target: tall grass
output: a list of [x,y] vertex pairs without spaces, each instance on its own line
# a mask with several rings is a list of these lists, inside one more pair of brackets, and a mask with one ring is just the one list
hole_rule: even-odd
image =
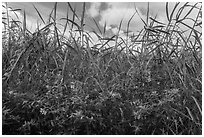
[[[58,28],[59,23],[57,19],[57,3],[55,3],[47,21],[43,17],[35,5],[32,6],[36,11],[44,26],[38,25],[36,30],[33,34],[26,28],[27,20],[26,12],[19,9],[13,9],[6,3],[2,18],[4,26],[2,41],[2,84],[3,90],[2,95],[3,101],[2,116],[3,134],[166,134],[202,134],[202,53],[201,49],[202,45],[202,3],[197,3],[193,4],[187,3],[176,3],[170,12],[169,3],[166,3],[166,11],[167,23],[159,21],[156,16],[154,17],[150,16],[150,6],[148,2],[146,17],[144,20],[135,7],[135,12],[129,20],[127,25],[126,40],[119,33],[122,28],[123,19],[119,22],[117,34],[109,37],[106,34],[106,22],[101,31],[99,24],[92,18],[97,30],[92,31],[97,36],[100,43],[95,44],[93,39],[89,33],[85,28],[86,24],[86,3],[83,3],[81,17],[77,15],[77,9],[67,2],[67,13],[66,17],[61,17],[60,20],[64,20],[65,24],[63,29]],[[144,24],[144,28],[136,35],[132,36],[130,41],[130,35],[129,25],[135,15],[138,15]],[[8,13],[20,11],[23,13],[23,20],[14,20]],[[193,11],[197,11],[196,17],[192,19],[191,14]],[[193,27],[186,23],[187,19],[193,22]],[[66,32],[70,33],[69,37],[65,37]],[[72,12],[72,17],[69,16],[68,12]],[[137,48],[138,43],[142,46]],[[181,29],[185,26],[186,30]],[[115,44],[110,46],[113,41]]]

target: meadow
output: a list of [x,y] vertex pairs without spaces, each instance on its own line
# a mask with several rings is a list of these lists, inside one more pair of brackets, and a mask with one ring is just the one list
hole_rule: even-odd
[[[130,42],[128,39],[130,35],[129,25],[132,20],[131,17],[127,25],[126,35],[127,39],[122,38],[119,33],[123,20],[119,22],[117,34],[109,37],[104,37],[106,32],[106,23],[101,30],[99,24],[93,19],[94,24],[98,30],[93,31],[101,43],[97,44],[93,43],[94,40],[84,28],[86,26],[85,17],[86,3],[83,3],[81,16],[76,15],[76,9],[70,3],[66,3],[68,11],[73,13],[72,17],[60,18],[66,22],[62,30],[58,29],[56,16],[57,12],[57,4],[56,2],[47,20],[43,18],[37,7],[33,7],[44,25],[44,27],[38,27],[34,33],[30,32],[26,26],[26,13],[21,9],[14,9],[6,4],[1,7],[5,9],[2,13],[2,86],[2,134],[7,135],[96,135],[192,135],[202,135],[202,30],[202,3],[175,3],[173,9],[169,10],[169,3],[166,3],[166,16],[169,22],[165,23],[160,21],[155,17],[151,17],[149,13],[149,4],[147,8],[146,19],[140,18],[144,24],[144,28],[136,35],[132,36]],[[14,20],[8,13],[23,12],[23,20]],[[193,19],[190,15],[193,10],[199,11]],[[193,25],[186,24],[185,20],[190,20]],[[182,30],[180,26],[185,26],[187,30]],[[134,48],[140,42],[140,48]],[[136,9],[134,16],[139,14]],[[64,36],[69,32],[69,37]]]

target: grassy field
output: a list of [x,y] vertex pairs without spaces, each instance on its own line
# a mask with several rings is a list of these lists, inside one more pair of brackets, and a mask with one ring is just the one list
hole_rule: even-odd
[[[67,8],[73,13],[73,17],[60,18],[66,22],[62,31],[58,30],[56,17],[57,9],[57,3],[56,3],[47,22],[41,15],[36,6],[34,7],[39,17],[46,27],[40,28],[39,26],[33,34],[26,28],[26,12],[20,9],[13,9],[5,5],[2,19],[4,27],[2,33],[2,134],[39,134],[44,135],[73,134],[78,135],[82,134],[89,135],[125,135],[129,134],[144,135],[158,134],[163,135],[198,135],[202,134],[202,30],[202,3],[197,3],[193,4],[187,3],[182,4],[176,3],[173,9],[169,11],[169,6],[166,2],[166,15],[168,22],[164,23],[149,15],[149,5],[147,9],[146,19],[141,18],[144,24],[144,28],[128,42],[130,35],[129,25],[133,18],[130,18],[127,27],[127,40],[120,36],[119,32],[121,29],[122,19],[118,27],[118,33],[108,38],[103,37],[106,32],[106,24],[102,30],[97,26],[98,30],[94,31],[100,42],[99,44],[91,43],[94,41],[89,33],[83,28],[86,26],[85,17],[86,3],[83,4],[82,16],[80,18],[76,13],[76,9],[72,7],[70,3],[67,3]],[[23,11],[23,20],[15,20],[10,17],[9,12]],[[193,10],[199,11],[193,19],[190,15]],[[190,26],[184,22],[189,19],[194,23]],[[140,42],[140,48],[135,48],[136,44]],[[182,26],[186,26],[187,30],[181,30]],[[69,37],[64,36],[69,32]],[[94,25],[99,26],[96,21]],[[134,15],[139,13],[136,10]]]

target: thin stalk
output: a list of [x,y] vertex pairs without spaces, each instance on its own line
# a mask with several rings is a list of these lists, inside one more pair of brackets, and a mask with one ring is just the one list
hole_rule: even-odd
[[[7,20],[7,24],[8,38],[8,49],[7,49],[10,53],[11,49],[11,45],[10,42],[11,44],[11,39],[10,34],[11,36],[10,28],[10,24],[9,15],[8,11],[9,13],[8,9],[8,5],[6,1],[6,8]],[[9,57],[10,59],[10,55],[9,53]]]

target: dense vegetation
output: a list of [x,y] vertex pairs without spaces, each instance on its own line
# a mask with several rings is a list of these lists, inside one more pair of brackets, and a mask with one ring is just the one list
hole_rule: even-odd
[[[101,43],[90,46],[92,39],[88,32],[84,29],[86,4],[84,3],[81,17],[75,14],[77,9],[73,8],[70,3],[66,3],[70,13],[73,12],[73,16],[60,19],[66,21],[63,31],[58,29],[56,17],[57,7],[56,2],[47,22],[42,17],[38,9],[34,7],[40,18],[45,25],[43,28],[37,28],[36,32],[32,33],[26,28],[26,13],[24,12],[23,21],[15,20],[10,17],[9,13],[20,11],[20,9],[13,9],[7,5],[2,7],[5,9],[3,20],[4,28],[2,34],[2,128],[3,134],[100,134],[106,135],[109,134],[165,134],[202,134],[202,58],[201,54],[202,40],[202,34],[201,30],[202,26],[202,3],[197,3],[193,4],[187,3],[176,3],[171,11],[167,2],[166,4],[166,16],[169,23],[164,23],[149,15],[149,4],[147,10],[147,19],[140,18],[144,24],[144,28],[136,35],[132,36],[131,42],[123,38],[119,34],[123,20],[118,25],[118,34],[112,36],[108,38],[103,37],[106,32],[106,24],[101,31],[98,23],[93,20],[98,30],[93,31]],[[195,10],[199,13],[192,19],[191,12]],[[194,24],[189,26],[184,22],[188,19]],[[127,28],[127,38],[129,38],[129,28],[130,18]],[[68,38],[64,36],[67,30],[70,34]],[[135,48],[140,42],[141,48]],[[182,26],[186,26],[186,30],[182,30]],[[136,10],[134,15],[139,14]],[[111,42],[116,44],[111,46]]]

